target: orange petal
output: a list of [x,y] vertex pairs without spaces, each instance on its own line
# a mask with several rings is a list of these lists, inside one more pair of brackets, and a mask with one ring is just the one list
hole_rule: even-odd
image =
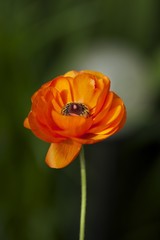
[[65,140],[65,138],[56,133],[57,132],[52,129],[48,128],[48,126],[41,122],[39,120],[34,112],[30,112],[28,118],[30,126],[31,129],[34,134],[39,138],[47,142],[59,142]]
[[108,79],[105,75],[97,71],[87,70],[83,70],[80,72],[84,73],[88,73],[93,75],[97,77],[98,78],[104,78]]
[[86,118],[79,116],[65,116],[61,114],[60,114],[53,110],[52,113],[52,117],[55,124],[62,130],[61,134],[65,136],[71,137],[74,136],[78,136],[82,135],[87,132],[90,127],[91,127],[92,123],[92,118]]
[[125,116],[125,107],[122,101],[115,93],[111,92],[110,93],[107,98],[106,102],[104,106],[104,110],[103,110],[97,114],[94,119],[94,125],[92,125],[92,127],[89,132],[92,133],[96,133],[96,134],[106,129],[111,126],[115,128],[122,120],[124,114]]
[[107,130],[105,134],[101,133],[103,134],[98,134],[88,138],[88,143],[89,141],[89,140],[94,142],[98,142],[103,140],[111,136],[119,130],[119,128],[118,127],[114,128],[107,129],[108,131],[107,133]]
[[104,115],[102,120],[100,121],[102,122],[100,122],[94,126],[87,132],[92,133],[99,134],[97,133],[101,132],[107,128],[111,126],[109,125],[111,125],[113,121],[113,126],[111,127],[114,127],[114,122],[121,114],[122,108],[123,107],[119,105],[119,106],[116,107],[109,111],[109,113],[107,110],[106,116]]
[[74,78],[78,73],[77,71],[73,70],[71,71],[70,71],[64,74],[64,77],[70,77]]
[[108,96],[110,93],[110,91],[108,94],[109,89],[109,85],[108,87],[104,87],[104,88],[99,97],[98,98],[97,103],[95,109],[93,113],[93,116],[97,115],[101,110],[103,110],[104,105]]
[[[94,125],[98,124],[106,115],[112,104],[113,97],[113,93],[111,92],[110,91],[105,100],[105,104],[101,110],[94,118]],[[96,111],[97,113],[97,109],[96,107]]]
[[23,122],[24,127],[25,127],[29,129],[31,129],[30,126],[28,118],[29,117],[25,118],[24,123]]
[[70,83],[74,85],[72,86],[74,90],[73,93],[73,98],[74,102],[80,102],[86,104],[90,109],[96,106],[98,98],[101,93],[103,88],[104,88],[104,84],[103,79],[96,79],[96,77],[89,74],[83,73],[78,75],[74,78],[74,82]]
[[91,144],[102,141],[103,140],[109,137],[118,131],[120,129],[117,127],[115,128],[109,128],[107,133],[107,130],[105,134],[98,133],[100,134],[98,134],[88,133],[83,136],[79,138],[72,138],[73,140],[78,142],[82,144]]
[[56,99],[53,98],[52,101],[53,108],[54,108],[56,112],[61,113],[62,108],[58,103],[56,100]]
[[82,145],[76,142],[75,142],[69,140],[59,143],[53,143],[51,144],[46,156],[46,160],[45,160],[48,166],[52,168],[62,168],[66,166],[72,162],[76,157],[78,154],[80,150]]
[[69,102],[73,102],[72,94],[72,90],[69,79],[73,80],[73,79],[69,77],[65,77],[61,76],[57,78],[53,81],[52,82],[51,87],[55,88],[60,94],[63,101],[63,105],[64,105]]
[[[32,114],[29,115],[29,122],[31,126],[31,120],[30,122],[31,117],[34,123],[35,121],[32,116],[33,114],[35,119],[36,117],[36,122],[40,123],[42,127],[40,128],[43,129],[45,128],[49,133],[50,131],[50,135],[52,135],[52,132],[56,130],[54,129],[57,129],[57,126],[55,126],[50,113],[51,113],[52,109],[53,109],[53,105],[52,105],[51,101],[48,101],[48,103],[44,97],[40,95],[36,97],[32,105]],[[54,132],[53,135],[54,137]]]

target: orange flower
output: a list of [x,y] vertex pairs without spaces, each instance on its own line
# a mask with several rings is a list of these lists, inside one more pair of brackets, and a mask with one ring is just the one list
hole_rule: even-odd
[[48,82],[41,86],[41,87],[32,97],[32,106],[28,116],[24,122],[24,126],[29,129],[39,138],[47,142],[51,143],[50,147],[46,156],[46,163],[53,168],[61,168],[66,166],[76,158],[83,144],[92,144],[103,140],[114,134],[122,128],[126,119],[126,112],[124,104],[120,97],[117,96],[114,92],[110,91],[110,82],[109,78],[98,72],[84,70],[86,71],[71,71]]

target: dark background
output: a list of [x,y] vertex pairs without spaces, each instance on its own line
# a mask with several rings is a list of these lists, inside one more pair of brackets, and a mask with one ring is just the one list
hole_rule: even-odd
[[112,1],[114,0],[81,1],[67,0],[51,1],[4,0],[0,2],[0,144],[0,240],[78,240],[80,201],[80,187],[79,158],[66,168],[59,170],[50,169],[44,164],[45,155],[49,146],[48,144],[39,140],[29,131],[23,128],[23,121],[30,109],[30,97],[43,83],[70,70],[90,69],[102,72],[110,77],[112,82],[112,90],[116,91],[124,100],[128,115],[126,126],[121,132],[101,143],[85,146],[87,166],[88,191],[86,233],[86,240],[96,240],[100,239],[115,240],[158,240],[160,235],[160,152],[159,148],[160,126],[160,55],[159,0]]

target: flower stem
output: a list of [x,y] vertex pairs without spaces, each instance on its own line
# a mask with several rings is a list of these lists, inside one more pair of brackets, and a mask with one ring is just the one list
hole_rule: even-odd
[[84,151],[84,147],[82,147],[80,154],[80,164],[81,180],[81,208],[80,221],[80,225],[79,240],[84,240],[85,234],[85,224],[86,208],[87,193],[86,178],[86,171],[85,160]]

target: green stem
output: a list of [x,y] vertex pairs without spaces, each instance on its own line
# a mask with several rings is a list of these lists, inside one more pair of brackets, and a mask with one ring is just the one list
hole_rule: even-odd
[[80,225],[79,240],[84,240],[85,234],[85,224],[86,208],[87,191],[86,182],[86,168],[85,163],[84,148],[82,147],[80,154],[80,164],[81,180],[81,208],[80,221]]

